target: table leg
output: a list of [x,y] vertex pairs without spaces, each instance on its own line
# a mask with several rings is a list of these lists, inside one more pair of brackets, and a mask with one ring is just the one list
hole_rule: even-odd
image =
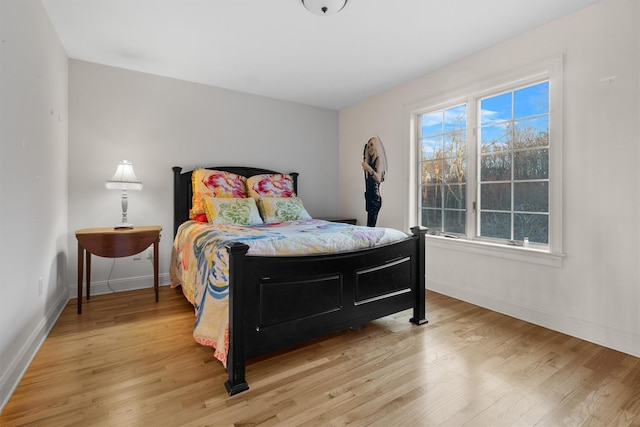
[[90,293],[91,271],[91,253],[87,250],[86,257],[86,299],[90,301]]
[[84,253],[84,249],[78,242],[78,254],[77,265],[78,271],[77,288],[78,286],[77,293],[77,314],[81,314],[82,308],[82,299],[83,277]]
[[159,282],[158,275],[159,265],[158,267],[159,256],[158,252],[159,248],[159,236],[158,238],[154,243],[154,251],[153,249],[154,257],[154,263],[153,261],[154,269],[154,286],[156,302],[160,301],[159,300]]

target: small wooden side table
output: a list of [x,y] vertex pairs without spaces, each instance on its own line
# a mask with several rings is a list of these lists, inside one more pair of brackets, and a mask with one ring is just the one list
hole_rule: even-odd
[[77,312],[81,315],[82,305],[83,271],[84,265],[84,255],[86,250],[86,299],[90,299],[91,254],[103,257],[112,258],[131,256],[144,251],[153,243],[154,289],[157,303],[159,299],[158,278],[158,267],[160,234],[162,230],[162,226],[140,226],[129,229],[105,228],[93,228],[76,230],[76,236],[78,243],[78,295]]

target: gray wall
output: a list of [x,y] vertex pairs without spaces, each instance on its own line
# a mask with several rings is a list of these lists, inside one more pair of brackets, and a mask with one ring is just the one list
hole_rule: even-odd
[[[311,216],[337,215],[338,112],[162,77],[85,62],[71,60],[69,91],[70,124],[69,133],[69,230],[118,224],[121,218],[120,191],[105,189],[104,182],[112,177],[118,161],[125,159],[132,162],[138,179],[144,183],[143,191],[129,191],[128,220],[136,225],[159,225],[163,226],[159,268],[162,283],[167,283],[173,227],[172,206],[173,177],[171,166],[182,166],[186,171],[198,166],[229,165],[257,166],[284,172],[300,171],[299,194]],[[107,292],[106,280],[114,290],[152,286],[151,263],[146,259],[121,258],[116,261],[95,257],[91,293]],[[76,238],[71,234],[68,242],[70,249],[68,268],[71,296],[76,294]]]
[[0,160],[0,407],[5,403],[29,362],[68,299],[66,270],[68,237],[67,220],[68,60],[40,2],[35,0],[1,0],[0,6]]

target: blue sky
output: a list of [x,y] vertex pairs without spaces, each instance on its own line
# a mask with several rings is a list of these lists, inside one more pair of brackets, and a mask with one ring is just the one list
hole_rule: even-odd
[[[548,130],[549,95],[549,83],[547,81],[483,99],[480,102],[481,144],[486,145],[498,141],[497,149],[500,142],[507,143],[509,138],[507,131],[507,125],[510,121],[515,119],[516,126],[521,127],[529,126],[542,131]],[[427,155],[443,149],[443,141],[449,139],[446,134],[456,130],[464,131],[466,124],[466,103],[443,110],[421,116],[421,130],[423,153]]]
[[549,87],[548,81],[530,86],[511,92],[506,93],[481,100],[480,104],[481,108],[481,126],[484,126],[507,120],[515,119],[548,113],[549,109],[548,91]]

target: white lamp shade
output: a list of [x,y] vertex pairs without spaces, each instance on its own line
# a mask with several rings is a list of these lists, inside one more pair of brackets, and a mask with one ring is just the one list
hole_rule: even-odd
[[115,173],[111,180],[107,181],[105,185],[107,189],[132,190],[140,190],[143,188],[143,184],[139,182],[135,175],[132,164],[126,160],[122,160],[118,165]]
[[343,9],[347,2],[347,0],[302,0],[303,5],[310,11],[315,14],[323,16],[335,14],[336,13]]

